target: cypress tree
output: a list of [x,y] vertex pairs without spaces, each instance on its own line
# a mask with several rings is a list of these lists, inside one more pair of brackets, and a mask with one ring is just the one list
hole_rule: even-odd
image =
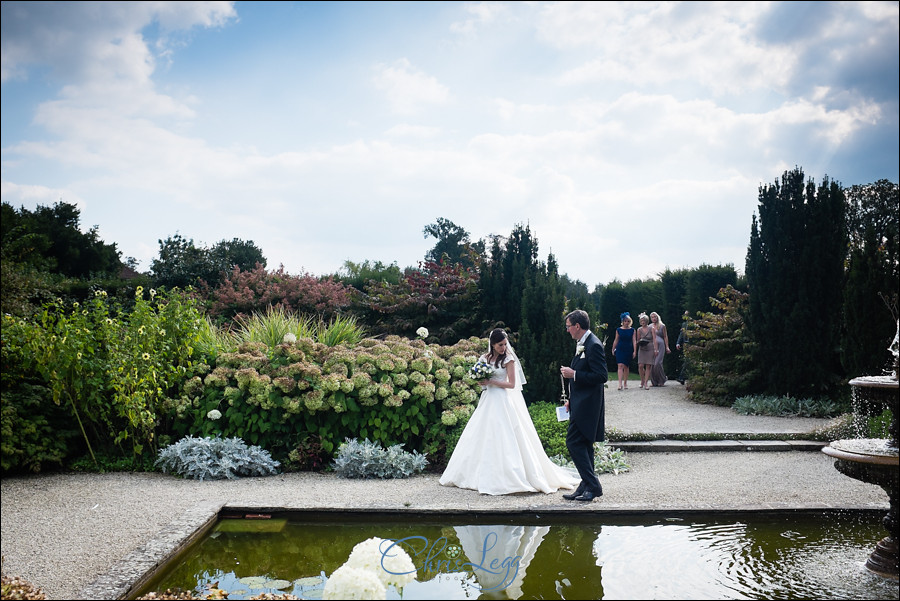
[[[602,296],[599,314],[600,319],[608,324],[605,346],[607,358],[607,365],[611,372],[616,370],[616,361],[612,351],[612,343],[615,338],[616,328],[620,327],[621,323],[620,315],[624,312],[629,312],[634,323],[633,327],[638,327],[638,312],[630,302],[630,298],[625,288],[619,280],[613,280],[606,287]],[[597,332],[592,316],[592,329]],[[574,309],[579,307],[571,307]]]
[[762,371],[766,389],[773,394],[807,397],[833,393],[842,376],[839,355],[844,258],[846,253],[847,232],[844,196],[840,186],[826,177],[817,189],[813,181],[805,183],[802,169],[796,168],[782,176],[781,183],[760,187],[758,215],[753,217],[746,267],[747,280],[750,290],[750,327],[758,347],[757,361]]
[[560,278],[555,258],[551,253],[546,264],[540,263],[531,272],[523,294],[522,320],[517,351],[527,371],[528,385],[522,390],[527,402],[544,401],[556,402],[559,398],[561,390],[559,367],[568,363],[572,353],[572,341],[564,329],[564,315],[566,302],[563,283]]

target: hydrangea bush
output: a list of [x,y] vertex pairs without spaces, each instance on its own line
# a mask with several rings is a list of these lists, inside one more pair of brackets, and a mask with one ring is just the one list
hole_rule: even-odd
[[325,453],[334,453],[342,440],[355,438],[370,439],[386,447],[401,444],[421,452],[429,445],[430,426],[452,427],[461,417],[470,415],[482,389],[467,373],[486,347],[486,341],[473,337],[451,346],[431,345],[420,339],[412,340],[390,335],[383,340],[367,338],[355,344],[326,345],[309,338],[287,339],[274,346],[246,341],[233,352],[219,354],[208,368],[186,382],[179,397],[170,399],[165,409],[175,436],[188,435],[238,437],[266,448],[281,460],[306,436],[319,436]]

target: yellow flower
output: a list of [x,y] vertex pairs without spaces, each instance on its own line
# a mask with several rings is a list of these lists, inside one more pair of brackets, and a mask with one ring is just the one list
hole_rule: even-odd
[[147,361],[151,358],[150,357],[149,353],[144,352],[142,356],[143,360]]

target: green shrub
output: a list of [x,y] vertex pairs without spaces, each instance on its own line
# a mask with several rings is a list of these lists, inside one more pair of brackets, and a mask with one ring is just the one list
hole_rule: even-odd
[[528,410],[542,444],[548,456],[560,455],[569,456],[565,440],[569,422],[559,422],[556,417],[556,404],[544,401],[531,404]]
[[383,479],[394,478],[406,478],[413,474],[423,471],[428,463],[425,456],[415,451],[411,453],[402,449],[402,445],[393,445],[385,449],[380,445],[366,439],[362,442],[348,439],[340,445],[334,464],[335,473],[339,476],[345,478],[379,478]]
[[285,471],[320,471],[326,469],[331,458],[330,454],[326,452],[322,446],[322,437],[317,435],[308,435],[297,443],[294,449],[289,452],[284,464]]
[[99,449],[93,457],[87,454],[81,456],[66,463],[65,468],[76,472],[95,473],[122,472],[151,472],[158,471],[155,464],[156,458],[147,454],[123,456],[112,449]]
[[429,457],[428,471],[439,472],[443,471],[469,419],[469,413],[458,419],[454,426],[447,426],[439,420],[431,424],[426,430],[423,442],[423,453]]
[[155,465],[165,473],[173,473],[183,477],[197,480],[236,479],[240,477],[249,477],[273,475],[277,473],[280,463],[272,459],[268,452],[257,446],[248,446],[238,438],[196,438],[188,436],[174,444],[161,449]]
[[25,471],[39,472],[48,465],[61,465],[72,451],[72,440],[78,435],[64,409],[53,403],[51,391],[35,373],[26,368],[27,358],[31,338],[39,333],[28,321],[5,314],[0,332],[0,435],[0,467],[4,473]]
[[78,436],[78,431],[73,429],[64,411],[52,402],[52,394],[46,386],[24,383],[11,390],[3,392],[0,414],[0,431],[2,435],[0,465],[4,473],[25,471],[40,472],[50,465],[60,467],[71,451],[70,445]]
[[703,313],[697,319],[686,318],[684,326],[690,341],[683,351],[688,381],[687,388],[692,401],[730,407],[736,398],[761,389],[761,373],[753,358],[756,344],[752,339],[744,318],[749,306],[749,295],[741,292],[729,285],[719,291],[717,298],[709,299],[715,312]]
[[890,438],[889,430],[893,415],[891,409],[886,409],[879,415],[866,418],[866,438]]
[[96,459],[95,447],[114,448],[124,455],[140,456],[147,449],[155,449],[160,405],[192,374],[194,348],[202,318],[192,299],[180,293],[158,294],[151,289],[148,300],[139,285],[133,309],[127,313],[103,291],[98,290],[84,305],[77,303],[68,308],[60,301],[47,305],[34,321],[4,317],[4,342],[7,329],[28,334],[15,338],[18,371],[31,374],[51,391],[53,404],[65,406],[71,415],[91,456]]

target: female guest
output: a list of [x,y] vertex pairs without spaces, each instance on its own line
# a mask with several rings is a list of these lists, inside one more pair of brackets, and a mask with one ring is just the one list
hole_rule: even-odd
[[650,372],[657,353],[657,339],[655,331],[650,322],[650,318],[644,313],[640,313],[639,318],[640,327],[637,330],[636,334],[637,344],[637,356],[642,389],[649,389],[650,381]]
[[664,386],[667,380],[663,365],[665,354],[671,353],[666,327],[657,312],[651,312],[650,319],[655,332],[656,340],[658,351],[654,357],[654,362],[650,371],[650,379],[653,386]]
[[616,359],[618,371],[618,390],[628,390],[628,379],[631,363],[636,354],[636,330],[632,327],[633,321],[628,311],[620,315],[621,327],[617,328],[612,349]]

